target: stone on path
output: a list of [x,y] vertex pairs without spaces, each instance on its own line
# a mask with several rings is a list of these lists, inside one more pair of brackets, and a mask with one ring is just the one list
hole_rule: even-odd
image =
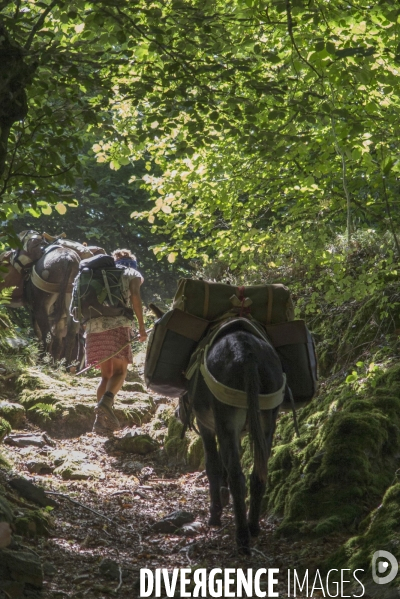
[[76,451],[68,452],[64,450],[55,450],[51,455],[56,466],[54,473],[60,476],[64,480],[86,480],[90,478],[98,478],[102,473],[102,469],[88,460],[91,459],[84,452]]
[[108,558],[104,558],[99,565],[99,570],[100,574],[110,579],[119,580],[120,576],[120,568],[117,562],[113,560]]
[[55,501],[45,494],[44,488],[34,484],[27,479],[21,477],[17,477],[9,480],[9,485],[19,493],[23,497],[28,500],[38,504],[42,507],[50,506],[54,507],[58,505]]
[[14,434],[10,435],[6,438],[4,442],[9,445],[21,448],[31,446],[42,447],[46,445],[46,441],[43,435],[25,434]]
[[158,443],[147,434],[142,434],[136,431],[129,431],[125,436],[117,440],[114,449],[122,451],[129,453],[133,453],[141,455],[145,455],[152,452],[159,448]]
[[31,460],[26,462],[26,466],[29,472],[32,474],[44,475],[52,473],[54,469],[53,465],[45,461],[41,460]]
[[183,526],[194,521],[196,517],[190,512],[179,510],[169,514],[159,521],[153,524],[151,527],[152,532],[159,533],[171,533],[175,532]]

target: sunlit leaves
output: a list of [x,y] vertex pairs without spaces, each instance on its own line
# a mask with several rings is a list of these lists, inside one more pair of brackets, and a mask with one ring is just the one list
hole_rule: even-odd
[[[141,183],[155,200],[143,213],[143,220],[168,235],[170,242],[159,248],[158,255],[179,254],[204,260],[218,257],[240,268],[262,255],[266,244],[272,253],[285,252],[291,239],[297,251],[311,251],[330,234],[346,227],[346,203],[343,187],[343,165],[351,198],[354,226],[386,226],[381,198],[384,175],[389,204],[395,201],[398,185],[399,94],[398,87],[399,23],[394,2],[376,4],[366,9],[359,0],[344,8],[336,3],[270,3],[236,0],[199,5],[195,2],[148,3],[144,0],[128,3],[84,2],[78,0],[66,8],[56,4],[31,42],[40,64],[29,94],[30,115],[27,122],[16,127],[10,150],[17,149],[8,188],[11,204],[36,210],[35,201],[59,205],[59,189],[71,194],[76,177],[83,173],[77,157],[89,132],[94,158],[117,172],[142,160],[146,172]],[[33,14],[21,13],[24,22],[14,21],[14,11],[6,13],[17,43],[23,45],[43,7],[29,5]],[[288,10],[294,27],[288,31]]]

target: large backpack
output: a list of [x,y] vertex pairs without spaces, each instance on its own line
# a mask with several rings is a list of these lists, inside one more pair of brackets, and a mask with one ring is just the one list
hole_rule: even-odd
[[132,309],[126,307],[122,296],[121,287],[121,277],[124,271],[123,267],[116,266],[114,259],[110,256],[104,254],[80,261],[79,272],[74,282],[72,299],[70,308],[70,312],[75,321],[83,323],[93,318],[105,316],[109,317],[124,316],[128,318],[133,318],[133,313]]

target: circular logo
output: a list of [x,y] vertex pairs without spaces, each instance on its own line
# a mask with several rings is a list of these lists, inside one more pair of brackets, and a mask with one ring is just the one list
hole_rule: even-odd
[[[397,560],[394,555],[387,551],[379,550],[374,553],[372,560],[372,576],[375,583],[380,584],[387,584],[394,580],[398,572],[399,566]],[[389,565],[391,569],[388,573]]]

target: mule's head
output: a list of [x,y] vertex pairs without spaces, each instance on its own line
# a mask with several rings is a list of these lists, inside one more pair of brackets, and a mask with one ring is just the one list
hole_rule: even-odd
[[19,232],[18,236],[21,241],[23,248],[23,252],[34,262],[40,258],[43,253],[43,247],[46,243],[41,235],[37,231],[31,230]]

